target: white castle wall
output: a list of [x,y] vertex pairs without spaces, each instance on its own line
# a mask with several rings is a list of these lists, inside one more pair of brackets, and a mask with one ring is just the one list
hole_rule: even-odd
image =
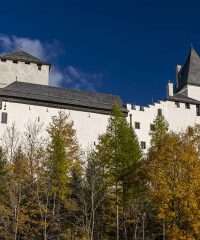
[[188,97],[193,98],[197,100],[200,100],[200,87],[198,86],[188,85],[187,87]]
[[31,122],[38,121],[39,116],[39,123],[43,124],[43,133],[45,137],[46,129],[48,125],[51,120],[51,117],[57,115],[59,110],[62,110],[69,114],[69,119],[74,122],[74,128],[76,131],[77,138],[82,149],[87,151],[91,146],[94,146],[94,142],[97,143],[99,135],[105,132],[107,125],[109,116],[107,115],[95,113],[91,113],[73,110],[60,109],[54,108],[24,104],[14,103],[10,102],[6,102],[6,110],[4,110],[5,102],[2,102],[2,110],[0,110],[0,115],[3,111],[8,113],[8,120],[7,124],[0,123],[0,136],[2,137],[7,127],[11,127],[14,123],[17,130],[21,133],[25,132],[25,126]]
[[34,63],[26,64],[23,62],[13,63],[13,61],[7,60],[5,61],[7,62],[1,61],[0,62],[0,88],[4,87],[13,82],[16,81],[16,76],[18,80],[18,81],[23,82],[33,83],[45,85],[48,85],[49,75],[49,66],[47,65],[43,65],[41,66],[41,70],[38,70],[38,66]]
[[[185,103],[180,103],[180,107],[176,106],[175,102],[171,101],[161,101],[159,102],[144,108],[142,112],[140,106],[136,106],[133,110],[131,104],[127,104],[127,108],[129,111],[126,121],[130,122],[130,115],[132,115],[132,120],[133,128],[135,122],[140,122],[140,129],[135,129],[139,142],[146,142],[146,151],[150,145],[150,124],[152,124],[157,115],[159,109],[161,109],[164,116],[168,122],[171,130],[175,131],[179,131],[183,130],[190,125],[194,125],[196,123],[200,123],[200,116],[197,116],[196,109],[196,105],[190,103],[190,109],[185,108]],[[0,111],[0,115],[3,111],[8,113],[8,123],[4,124],[0,122],[0,136],[2,136],[8,126],[9,128],[14,123],[17,129],[21,132],[25,132],[25,125],[29,122],[33,122],[39,118],[39,123],[43,124],[44,135],[52,116],[57,115],[60,109],[54,108],[17,103],[7,102],[5,110],[4,107],[5,102],[3,102],[3,107]],[[74,127],[76,131],[78,140],[81,146],[85,150],[87,150],[89,146],[93,146],[98,140],[98,136],[106,131],[109,115],[84,112],[85,111],[70,110],[62,109],[68,114],[70,114],[70,118],[74,123]],[[18,81],[46,85],[48,85],[49,75],[49,65],[42,65],[41,70],[38,69],[38,65],[34,63],[26,64],[23,62],[13,63],[13,61],[8,60],[5,62],[0,60],[0,88],[5,86],[15,81],[17,76]],[[182,94],[195,99],[200,100],[200,87],[197,86],[187,85],[179,92]],[[173,84],[169,82],[167,88],[168,92],[168,96],[173,96]]]
[[[6,102],[6,110],[4,110],[5,102],[2,102],[2,110],[0,110],[0,115],[3,111],[8,113],[8,120],[7,124],[0,123],[0,136],[2,136],[5,131],[7,127],[11,127],[13,123],[20,132],[23,133],[28,122],[38,121],[39,124],[43,124],[43,132],[44,136],[46,133],[45,131],[48,125],[51,120],[51,117],[57,115],[59,110],[62,110],[69,114],[69,119],[73,121],[79,143],[83,150],[88,150],[89,146],[90,147],[95,145],[93,144],[98,142],[98,136],[106,131],[109,115],[100,114],[96,113],[90,113],[81,111],[73,110],[61,109],[39,106],[18,103]],[[159,109],[161,109],[164,116],[169,124],[169,129],[176,131],[180,131],[186,129],[187,127],[196,123],[200,123],[200,116],[197,116],[196,111],[196,105],[190,103],[190,109],[186,108],[184,103],[180,103],[180,109],[175,104],[175,102],[169,101],[162,101],[159,103],[155,103],[155,105],[149,105],[149,107],[144,107],[144,111],[140,111],[140,106],[136,106],[135,110],[132,109],[131,104],[127,104],[127,106],[129,113],[127,117],[127,121],[130,122],[130,114],[132,114],[132,120],[133,128],[135,122],[140,122],[140,129],[135,129],[139,142],[146,142],[146,151],[150,145],[150,124],[152,124],[157,115]]]
[[140,129],[135,129],[135,131],[138,137],[139,142],[143,141],[146,142],[146,148],[148,149],[150,145],[150,140],[151,138],[149,134],[150,130],[150,124],[153,124],[153,122],[157,115],[158,111],[158,109],[162,109],[162,113],[166,119],[168,121],[170,130],[176,131],[177,132],[181,131],[185,129],[189,126],[193,126],[196,123],[200,123],[200,116],[197,116],[196,111],[196,105],[192,104],[190,104],[190,109],[185,108],[185,103],[180,103],[180,109],[176,106],[175,102],[169,101],[160,101],[160,103],[155,103],[155,105],[149,105],[149,107],[144,107],[144,111],[140,111],[140,106],[136,106],[136,110],[132,110],[131,104],[127,104],[127,109],[128,107],[129,113],[127,119],[130,123],[130,114],[132,114],[132,124],[134,129],[134,125],[136,121],[140,123]]

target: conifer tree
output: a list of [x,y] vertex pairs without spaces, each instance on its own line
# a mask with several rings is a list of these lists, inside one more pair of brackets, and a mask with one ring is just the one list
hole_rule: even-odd
[[81,171],[80,150],[76,139],[75,132],[72,122],[69,121],[69,116],[64,113],[65,112],[59,111],[58,116],[54,116],[50,125],[47,130],[49,134],[50,138],[50,142],[48,147],[49,155],[48,167],[49,175],[49,179],[48,183],[50,186],[50,194],[51,210],[52,214],[51,219],[51,231],[52,237],[60,236],[64,226],[65,220],[64,216],[65,214],[65,202],[69,195],[69,185],[71,177],[72,171]]
[[[111,189],[115,188],[115,200],[116,228],[116,239],[118,240],[120,237],[120,228],[123,229],[123,234],[125,239],[127,239],[126,218],[126,205],[128,198],[128,194],[137,186],[133,186],[134,179],[137,175],[137,171],[142,154],[139,146],[137,138],[133,130],[126,121],[125,117],[121,111],[120,107],[116,103],[113,107],[112,117],[110,117],[106,133],[99,137],[99,143],[97,146],[97,156],[102,162],[105,176],[103,178],[108,179],[109,185]],[[123,221],[120,225],[120,211],[124,212],[123,213]]]
[[158,114],[154,121],[154,131],[152,131],[150,132],[151,138],[151,145],[157,146],[161,140],[164,135],[165,137],[165,135],[167,132],[169,128],[169,124],[168,123],[162,114]]

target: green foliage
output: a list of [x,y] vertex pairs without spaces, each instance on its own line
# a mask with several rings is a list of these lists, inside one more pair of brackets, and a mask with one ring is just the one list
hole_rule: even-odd
[[[136,181],[142,155],[141,149],[140,149],[137,138],[133,130],[127,122],[125,117],[121,111],[119,105],[113,105],[113,113],[109,120],[109,121],[106,133],[99,137],[99,143],[96,148],[97,150],[96,157],[102,165],[103,173],[102,177],[105,179],[107,186],[110,191],[106,205],[111,206],[109,215],[113,217],[115,213],[116,224],[114,218],[111,222],[116,227],[116,234],[118,238],[120,234],[119,232],[120,230],[118,224],[122,226],[124,224],[127,228],[126,217],[126,210],[130,205],[133,194],[135,192],[138,190],[139,186],[138,182]],[[115,230],[111,228],[109,231],[111,232]],[[121,218],[124,221],[120,221]],[[128,233],[124,233],[125,235]]]
[[165,135],[167,132],[169,128],[169,124],[168,123],[164,117],[163,115],[159,115],[159,113],[154,121],[154,129],[155,127],[154,131],[150,132],[151,138],[151,144],[155,146],[157,146],[162,139]]
[[[46,145],[39,139],[41,127],[29,125],[28,132],[25,133],[25,142],[18,140],[13,149],[8,148],[14,144],[9,141],[5,148],[0,148],[0,239],[5,240],[17,239],[22,240],[34,239],[41,240],[56,239],[63,240],[67,239],[80,240],[106,240],[117,239],[124,240],[133,239],[154,240],[158,239],[187,240],[200,239],[200,124],[189,128],[183,133],[168,132],[168,124],[162,115],[157,116],[154,122],[156,130],[149,133],[152,137],[151,144],[148,154],[143,156],[133,129],[128,124],[118,105],[114,105],[112,115],[109,120],[106,132],[99,137],[99,143],[91,152],[83,164],[78,144],[75,135],[75,131],[68,115],[62,112],[53,117],[48,129],[49,138]],[[12,136],[16,135],[13,127]],[[21,146],[17,145],[21,142]]]
[[59,192],[59,195],[63,197],[66,191],[66,187],[69,180],[68,174],[69,168],[69,164],[67,160],[67,157],[65,149],[65,145],[63,140],[57,133],[52,139],[51,145],[50,162],[50,175],[51,181],[52,193]]
[[108,172],[111,179],[115,181],[119,181],[128,182],[133,175],[136,171],[138,165],[142,155],[138,142],[137,138],[132,128],[128,124],[125,118],[118,105],[113,105],[113,114],[110,118],[106,133],[99,137],[99,143],[96,148],[97,148],[98,156],[101,160],[105,168],[105,172]]
[[52,122],[47,130],[50,136],[50,141],[48,149],[49,149],[49,166],[51,186],[52,190],[52,194],[58,194],[62,199],[67,193],[67,185],[69,182],[70,172],[75,166],[79,168],[80,172],[79,148],[75,136],[75,131],[73,128],[72,123],[68,121],[68,115],[64,114],[63,112],[59,112],[58,116],[52,117]]

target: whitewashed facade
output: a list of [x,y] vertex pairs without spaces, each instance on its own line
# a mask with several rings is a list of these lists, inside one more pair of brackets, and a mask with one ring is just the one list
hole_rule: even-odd
[[158,114],[162,114],[165,118],[169,124],[169,129],[178,132],[185,130],[189,126],[193,126],[196,124],[200,124],[200,60],[197,54],[194,49],[191,49],[189,54],[184,65],[182,66],[177,66],[176,71],[176,84],[169,82],[167,85],[167,93],[166,99],[162,100],[146,106],[138,106],[131,104],[127,104],[128,114],[127,119],[134,128],[141,146],[145,151],[149,148],[150,144],[150,132],[153,128],[153,122]]
[[45,135],[46,129],[53,116],[57,115],[58,111],[62,110],[66,112],[73,124],[77,134],[77,138],[82,148],[86,150],[97,143],[99,135],[105,132],[107,126],[113,103],[117,101],[121,106],[122,110],[127,116],[127,120],[134,128],[142,148],[145,152],[150,146],[150,137],[149,133],[153,126],[153,122],[158,113],[164,115],[169,124],[170,129],[176,131],[184,130],[188,126],[200,122],[200,60],[194,49],[191,49],[187,59],[183,66],[177,66],[177,81],[175,85],[168,83],[167,88],[167,97],[163,100],[147,106],[136,106],[132,104],[128,104],[124,107],[119,97],[106,94],[92,93],[83,91],[67,89],[56,88],[48,86],[50,64],[22,51],[19,51],[0,56],[0,97],[1,103],[0,116],[0,136],[2,137],[6,129],[14,124],[19,131],[23,133],[28,123],[33,122],[43,125],[43,131]]

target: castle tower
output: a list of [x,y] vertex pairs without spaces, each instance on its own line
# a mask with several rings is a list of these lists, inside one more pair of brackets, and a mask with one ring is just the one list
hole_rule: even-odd
[[31,83],[39,84],[44,85],[48,85],[49,81],[49,78],[50,64],[44,61],[43,61],[36,57],[31,55],[23,50],[13,52],[0,56],[0,88],[4,87],[16,81]]
[[180,69],[178,72],[177,77],[177,82],[175,90],[176,93],[179,93],[191,98],[198,100],[200,100],[200,59],[194,48],[191,48],[185,63]]

